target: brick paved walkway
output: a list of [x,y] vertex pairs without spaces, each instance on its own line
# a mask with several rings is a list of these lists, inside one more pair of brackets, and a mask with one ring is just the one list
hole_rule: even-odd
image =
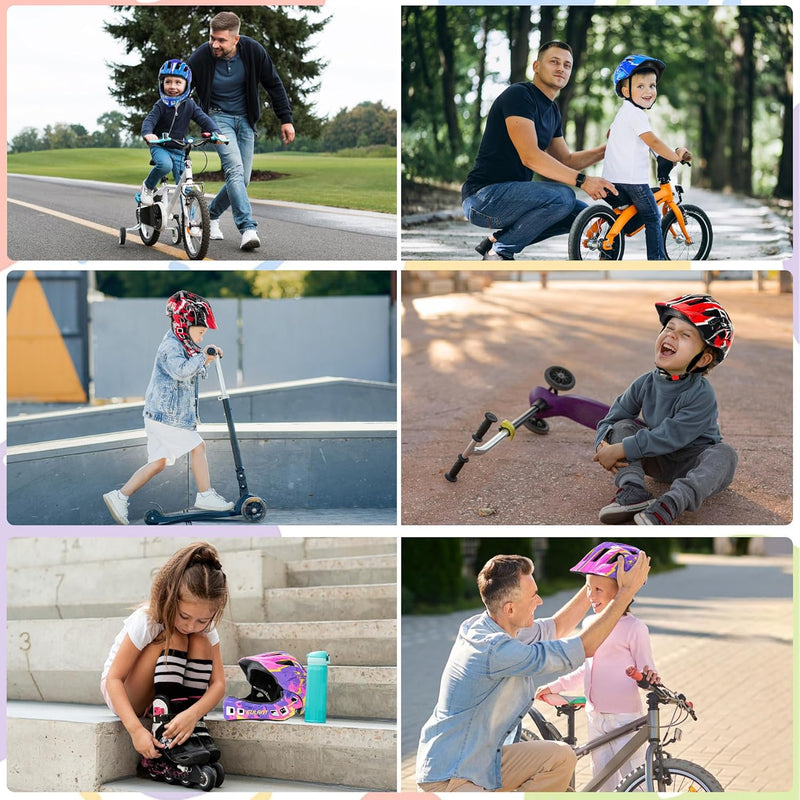
[[[729,792],[789,792],[793,785],[793,561],[791,556],[734,557],[681,555],[680,561],[686,568],[652,576],[635,604],[635,613],[649,625],[657,666],[666,685],[687,695],[695,704],[699,721],[682,723],[683,740],[668,749],[672,756],[693,761],[707,768]],[[469,612],[443,616],[402,618],[401,789],[414,791],[414,760],[419,731],[435,704],[439,679],[459,623]],[[565,592],[545,599],[544,614],[553,613],[569,597]],[[588,760],[579,763],[578,787],[589,778]]]

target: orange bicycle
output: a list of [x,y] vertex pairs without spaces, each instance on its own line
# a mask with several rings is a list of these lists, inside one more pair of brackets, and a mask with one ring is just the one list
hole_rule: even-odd
[[[700,207],[682,202],[684,190],[680,185],[671,186],[670,175],[675,163],[658,156],[657,161],[658,188],[652,188],[662,215],[661,227],[665,253],[668,260],[708,260],[713,240],[713,231],[709,218]],[[624,198],[609,196],[606,202],[587,207],[577,216],[571,227],[568,244],[570,260],[622,260],[625,248],[625,239],[635,235],[645,228],[639,220],[637,209]]]

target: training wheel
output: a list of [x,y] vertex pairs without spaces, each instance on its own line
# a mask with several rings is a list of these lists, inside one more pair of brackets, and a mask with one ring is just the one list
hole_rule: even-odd
[[119,246],[123,246],[126,241],[126,236],[127,232],[125,227],[120,227],[119,232],[118,242]]
[[544,376],[547,383],[554,391],[568,391],[575,386],[575,377],[568,369],[558,366],[550,366],[545,371]]
[[265,501],[258,497],[249,497],[242,503],[241,514],[248,522],[258,522],[264,518],[267,510]]

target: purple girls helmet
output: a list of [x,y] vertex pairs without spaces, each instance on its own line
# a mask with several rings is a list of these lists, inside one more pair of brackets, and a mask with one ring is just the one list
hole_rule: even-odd
[[575,566],[570,569],[571,572],[604,576],[616,579],[617,571],[617,560],[620,555],[624,558],[624,571],[630,570],[636,561],[640,550],[632,546],[614,542],[603,542],[595,547],[580,560]]
[[300,712],[304,707],[306,691],[306,669],[292,654],[282,651],[264,653],[240,659],[239,664],[252,688],[250,694],[245,698],[226,697],[223,706],[225,720],[285,720]]

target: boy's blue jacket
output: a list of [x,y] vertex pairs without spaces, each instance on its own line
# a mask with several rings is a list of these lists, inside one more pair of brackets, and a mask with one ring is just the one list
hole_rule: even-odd
[[190,357],[186,353],[178,337],[170,330],[165,335],[157,351],[151,376],[146,392],[143,415],[159,422],[176,427],[195,430],[199,421],[198,384],[198,376],[206,378],[205,356],[202,352]]
[[202,110],[194,100],[187,98],[176,107],[168,107],[160,98],[156,103],[143,122],[141,131],[142,135],[153,134],[160,136],[165,133],[172,138],[182,140],[187,136],[190,121],[193,120],[198,123],[203,131],[222,134],[216,123],[207,115]]
[[722,438],[718,425],[718,411],[715,393],[709,381],[700,374],[694,374],[682,380],[672,381],[654,370],[639,377],[614,402],[605,418],[598,423],[595,441],[595,449],[604,440],[611,425],[623,419],[635,419],[639,416],[646,426],[635,434],[622,440],[626,458],[635,460],[672,453],[692,445],[707,446],[721,442]]

